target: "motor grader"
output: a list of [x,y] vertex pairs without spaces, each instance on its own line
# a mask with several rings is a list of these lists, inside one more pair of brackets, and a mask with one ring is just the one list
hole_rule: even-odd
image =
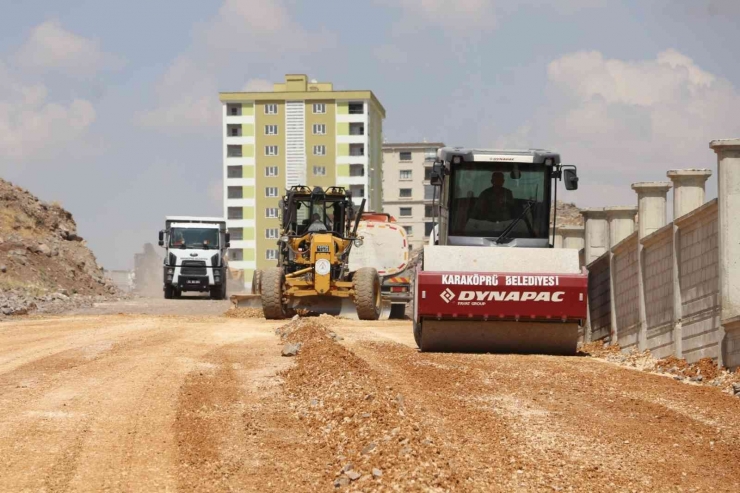
[[281,319],[291,315],[297,309],[303,308],[312,312],[331,313],[333,308],[352,302],[358,318],[365,320],[377,320],[381,312],[381,283],[377,270],[371,267],[364,267],[350,273],[348,266],[349,255],[353,246],[361,246],[363,240],[356,233],[365,203],[364,199],[356,212],[350,191],[340,187],[330,187],[325,190],[320,187],[292,186],[280,202],[281,233],[278,243],[279,248],[278,265],[261,271],[253,281],[260,295],[264,314],[267,319]]

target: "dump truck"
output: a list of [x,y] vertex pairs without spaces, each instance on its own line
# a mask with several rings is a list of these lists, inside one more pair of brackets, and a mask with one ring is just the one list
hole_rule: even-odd
[[292,186],[280,201],[281,228],[279,242],[278,266],[261,271],[259,287],[263,311],[266,319],[282,319],[300,309],[321,313],[331,313],[337,309],[342,310],[349,308],[356,311],[357,317],[364,320],[377,320],[382,313],[380,278],[375,268],[366,266],[351,272],[348,265],[350,252],[353,246],[361,246],[363,240],[356,235],[365,203],[363,199],[358,212],[354,208],[351,193],[343,187],[329,187],[325,190],[320,187]]
[[179,298],[183,292],[208,292],[211,299],[227,299],[226,284],[227,265],[226,253],[230,243],[230,236],[226,229],[226,221],[222,218],[182,216],[167,216],[165,223],[165,228],[159,232],[159,246],[166,249],[163,271],[163,290],[165,299]]
[[567,190],[577,190],[578,180],[576,166],[561,164],[560,154],[544,150],[506,150],[441,147],[432,168],[430,182],[434,187],[434,203],[439,205],[431,244],[425,246],[414,276],[413,334],[420,351],[497,352],[572,354],[576,351],[579,327],[587,316],[587,273],[580,265],[578,251],[570,249],[554,249],[549,219],[551,207],[556,203],[558,181],[563,181]]

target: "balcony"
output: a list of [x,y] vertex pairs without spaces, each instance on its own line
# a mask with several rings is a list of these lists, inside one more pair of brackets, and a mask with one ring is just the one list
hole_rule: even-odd
[[227,148],[227,157],[234,158],[239,158],[243,156],[242,150],[242,146],[240,145],[228,145]]
[[364,198],[365,194],[364,193],[364,186],[362,185],[350,185],[350,187],[349,188],[353,198]]
[[360,177],[365,176],[365,166],[362,164],[351,164],[349,167],[349,173],[350,177]]
[[361,136],[365,135],[364,123],[350,123],[349,128],[349,134],[353,136]]
[[350,144],[349,148],[349,152],[350,156],[357,157],[361,157],[365,155],[365,148],[364,144]]
[[242,114],[242,105],[240,104],[227,104],[227,116],[241,116]]
[[241,137],[242,135],[242,125],[240,124],[228,124],[227,127],[227,136],[230,137]]
[[364,114],[364,103],[359,102],[361,103],[349,103],[348,106],[348,113],[351,115],[357,115]]

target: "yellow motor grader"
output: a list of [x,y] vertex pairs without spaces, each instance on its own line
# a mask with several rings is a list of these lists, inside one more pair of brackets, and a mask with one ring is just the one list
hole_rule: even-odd
[[365,320],[377,320],[381,313],[381,283],[377,270],[371,267],[363,267],[351,273],[348,268],[349,255],[353,246],[361,246],[363,240],[356,234],[365,204],[364,198],[358,212],[354,208],[351,193],[342,187],[330,187],[325,190],[320,187],[292,186],[280,202],[281,235],[278,242],[279,250],[278,266],[260,271],[253,281],[254,289],[260,294],[263,311],[266,319],[281,319],[292,315],[296,309],[304,308],[312,312],[329,313],[345,310],[349,302],[353,302],[358,318]]

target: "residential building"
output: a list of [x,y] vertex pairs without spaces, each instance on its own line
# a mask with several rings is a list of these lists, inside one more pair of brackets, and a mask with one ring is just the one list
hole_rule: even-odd
[[382,205],[382,122],[385,117],[385,109],[370,90],[335,91],[331,83],[309,81],[306,75],[287,74],[283,83],[275,83],[270,92],[227,92],[219,94],[223,109],[223,152],[224,208],[231,237],[230,268],[242,273],[245,285],[250,286],[254,270],[276,265],[277,251],[276,241],[279,234],[278,203],[287,188],[295,185],[322,186],[344,186],[350,189],[357,204],[366,197],[368,209],[380,209]]
[[434,189],[429,183],[431,168],[436,158],[437,149],[445,145],[442,143],[383,143],[383,210],[395,217],[398,223],[406,229],[410,244],[415,248],[419,248],[428,240],[432,227],[432,206]]

